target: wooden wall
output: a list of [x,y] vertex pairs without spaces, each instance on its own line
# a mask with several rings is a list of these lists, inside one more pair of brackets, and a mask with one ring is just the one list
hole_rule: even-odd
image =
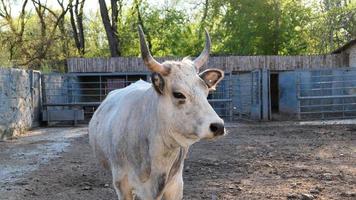
[[[251,71],[255,69],[259,69],[264,68],[278,71],[300,69],[310,69],[333,68],[349,67],[348,57],[344,54],[334,54],[330,55],[299,56],[216,56],[210,57],[208,62],[203,68],[219,68],[227,72],[236,71]],[[141,58],[137,57],[118,57],[116,58],[73,58],[67,59],[68,72],[147,72],[147,68],[145,67]],[[171,57],[167,58],[157,58],[158,61],[162,62],[165,60],[179,60],[182,58],[174,58]]]

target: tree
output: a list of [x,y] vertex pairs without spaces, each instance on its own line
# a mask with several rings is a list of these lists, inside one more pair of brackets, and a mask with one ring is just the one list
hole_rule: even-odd
[[109,45],[111,54],[112,57],[116,57],[121,56],[121,50],[119,45],[118,24],[118,18],[120,13],[121,15],[122,4],[122,0],[111,0],[111,19],[110,21],[108,8],[105,1],[106,0],[99,0],[100,11],[102,19],[103,24],[105,29]]
[[74,38],[76,47],[80,56],[83,56],[85,53],[85,42],[84,37],[83,18],[83,11],[85,0],[79,1],[80,0],[76,0],[75,4],[73,6],[73,3],[71,1],[69,10],[70,12],[70,19]]
[[102,20],[99,12],[93,12],[89,13],[90,18],[86,19],[85,22],[86,26],[85,27],[85,43],[86,47],[85,57],[108,57],[111,55],[110,52],[108,42],[104,28],[102,25]]
[[151,49],[152,47],[151,36],[147,29],[146,29],[143,18],[141,14],[140,7],[142,3],[142,1],[140,0],[135,0],[134,3],[134,11],[136,12],[137,18],[137,24],[141,26],[146,36],[146,39],[148,44],[148,48]]
[[[0,64],[14,65],[26,68],[41,69],[44,65],[63,72],[65,59],[69,57],[136,56],[140,54],[137,32],[137,25],[141,25],[144,29],[150,50],[154,56],[196,56],[200,53],[204,43],[203,30],[208,29],[212,39],[212,54],[219,55],[225,54],[240,55],[288,55],[328,53],[338,47],[351,40],[356,38],[356,1],[346,0],[301,1],[297,0],[224,0],[198,0],[193,3],[191,8],[187,9],[182,0],[167,1],[162,5],[156,6],[145,0],[126,1],[122,0],[110,0],[110,6],[107,0],[98,0],[100,6],[98,11],[85,16],[85,0],[56,0],[57,4],[50,4],[45,0],[0,0]],[[11,12],[15,7],[21,10],[17,13]]]
[[339,0],[329,1],[331,0],[325,0],[321,2],[322,13],[321,11],[321,19],[320,23],[324,26],[320,27],[324,29],[322,37],[323,39],[320,41],[323,45],[322,52],[325,53],[329,52],[335,49],[349,40],[355,38],[356,34],[353,29],[356,25],[356,2],[351,3],[351,1]]
[[9,61],[10,60],[11,62],[14,58],[17,51],[20,51],[27,55],[27,52],[22,49],[21,48],[21,47],[23,43],[23,37],[25,29],[26,12],[26,8],[28,1],[28,0],[23,1],[19,17],[16,24],[16,20],[13,17],[11,12],[11,8],[9,4],[4,0],[1,0],[0,15],[5,21],[7,26],[9,27],[10,33],[6,36],[2,42],[4,44],[8,44]]

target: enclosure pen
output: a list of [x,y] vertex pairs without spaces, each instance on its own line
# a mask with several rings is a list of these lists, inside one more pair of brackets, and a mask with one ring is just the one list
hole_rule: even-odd
[[[43,120],[47,122],[62,121],[87,122],[91,117],[96,109],[111,91],[125,87],[141,79],[143,80],[150,81],[149,75],[151,74],[143,72],[144,73],[72,73],[68,75],[55,74],[49,75],[45,75],[44,78],[42,91],[43,95]],[[232,88],[232,78],[231,73],[227,73],[224,78],[213,92],[208,96],[208,100],[218,114],[227,121],[232,121],[233,114],[232,101],[232,97],[233,93]]]

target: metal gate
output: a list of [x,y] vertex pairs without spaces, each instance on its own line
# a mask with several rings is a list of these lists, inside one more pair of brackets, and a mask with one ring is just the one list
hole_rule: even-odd
[[252,78],[251,85],[251,114],[250,118],[253,119],[261,119],[262,111],[262,107],[261,96],[262,86],[261,84],[262,74],[260,70],[256,70],[252,72],[251,73],[251,80]]
[[232,76],[233,78],[232,82],[233,86],[233,90],[234,98],[233,100],[234,116],[241,119],[258,120],[268,120],[270,117],[270,105],[269,82],[269,70],[263,70],[259,69],[251,72],[241,72]]
[[224,78],[217,86],[216,90],[212,92],[208,95],[208,100],[209,102],[220,117],[224,119],[226,121],[232,121],[233,112],[232,103],[233,96],[232,83],[233,78],[232,77],[231,73],[227,73]]
[[[43,96],[42,103],[42,120],[47,122],[60,121],[74,121],[75,124],[78,121],[89,121],[96,109],[105,98],[110,91],[128,86],[130,84],[140,79],[149,80],[149,74],[144,73],[140,74],[124,74],[120,73],[96,74],[79,73],[77,74],[60,74],[44,75],[42,82],[42,92]],[[208,97],[209,102],[220,117],[227,121],[232,121],[232,95],[231,74],[226,74],[224,79],[219,83],[215,91],[211,92]]]
[[147,76],[146,74],[124,74],[120,73],[100,74],[99,73],[95,74],[82,73],[80,74],[56,74],[44,75],[42,79],[42,92],[43,96],[42,105],[42,120],[47,122],[58,121],[74,121],[75,124],[78,121],[89,121],[96,109],[109,93],[111,91],[116,89],[125,87],[134,82],[140,79],[146,80]]
[[356,69],[347,68],[349,69],[312,70],[310,71],[297,71],[297,86],[298,108],[298,118],[302,120],[308,119],[337,119],[356,118]]

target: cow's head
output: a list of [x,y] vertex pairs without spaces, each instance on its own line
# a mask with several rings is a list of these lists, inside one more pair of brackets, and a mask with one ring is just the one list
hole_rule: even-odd
[[216,113],[208,102],[207,97],[210,90],[215,90],[217,84],[223,79],[224,75],[223,71],[218,69],[209,69],[199,73],[199,68],[201,68],[208,59],[210,50],[211,42],[208,32],[206,30],[206,39],[205,48],[198,58],[193,61],[186,57],[181,61],[166,61],[162,63],[157,62],[151,55],[147,46],[142,28],[139,26],[140,44],[142,57],[146,66],[153,72],[151,77],[153,86],[159,97],[159,102],[158,107],[160,116],[164,123],[168,123],[172,136],[182,145],[195,142],[200,139],[217,137],[225,134],[224,122]]

